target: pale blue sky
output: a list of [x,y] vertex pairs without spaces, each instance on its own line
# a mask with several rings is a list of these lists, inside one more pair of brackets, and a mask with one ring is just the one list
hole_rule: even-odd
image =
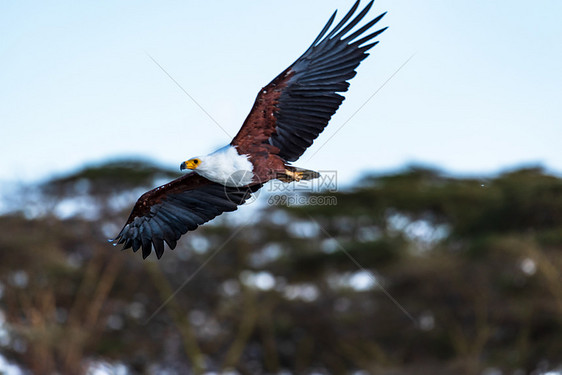
[[[109,158],[140,155],[175,168],[186,158],[212,151],[230,141],[229,137],[206,116],[146,55],[151,54],[232,137],[236,133],[250,109],[257,91],[305,51],[335,9],[342,15],[354,2],[350,0],[290,1],[137,1],[55,2],[3,1],[0,5],[0,134],[3,141],[0,162],[0,180],[34,180]],[[367,60],[362,63],[340,110],[310,150],[295,164],[317,170],[338,169],[340,181],[355,180],[361,172],[387,170],[410,162],[429,163],[460,174],[490,173],[518,165],[539,163],[562,173],[562,42],[562,2],[555,0],[523,1],[377,0],[371,15],[389,11],[380,26],[389,26]],[[414,53],[413,59],[353,117],[354,112]]]

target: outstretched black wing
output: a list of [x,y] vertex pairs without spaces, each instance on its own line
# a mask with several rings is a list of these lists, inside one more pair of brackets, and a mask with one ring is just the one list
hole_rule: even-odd
[[329,31],[337,13],[334,13],[324,28],[306,52],[268,85],[261,90],[250,113],[232,143],[243,153],[249,153],[257,146],[268,144],[276,147],[278,155],[287,161],[294,161],[298,159],[323,130],[344,99],[338,92],[346,92],[349,86],[348,81],[356,75],[355,69],[368,55],[367,51],[379,42],[370,42],[387,28],[383,28],[369,34],[363,35],[387,13],[383,13],[356,30],[354,29],[372,7],[373,0],[352,20],[352,16],[360,5],[358,0],[351,9],[333,29]]
[[256,185],[242,188],[228,187],[212,182],[194,173],[190,173],[168,183],[147,192],[138,199],[124,227],[113,241],[117,244],[124,244],[123,249],[132,248],[135,252],[141,247],[143,258],[147,258],[151,251],[153,245],[158,259],[164,253],[164,240],[171,249],[175,248],[178,239],[188,231],[194,230],[200,225],[211,220],[224,212],[233,211],[262,186]]

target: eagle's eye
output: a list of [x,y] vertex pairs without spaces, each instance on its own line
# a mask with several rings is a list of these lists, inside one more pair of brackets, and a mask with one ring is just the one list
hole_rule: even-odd
[[196,165],[200,162],[199,159],[195,159],[194,158],[193,163]]

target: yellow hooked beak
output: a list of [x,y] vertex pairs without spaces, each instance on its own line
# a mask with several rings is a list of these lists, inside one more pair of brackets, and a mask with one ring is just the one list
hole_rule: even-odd
[[191,159],[184,162],[180,165],[180,170],[188,169],[192,170],[196,169],[199,165],[200,164],[200,160],[196,158],[192,159]]

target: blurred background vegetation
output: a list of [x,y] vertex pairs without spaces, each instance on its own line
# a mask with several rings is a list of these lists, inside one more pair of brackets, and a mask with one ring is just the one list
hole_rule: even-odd
[[244,374],[276,373],[393,374],[556,374],[562,364],[562,180],[537,167],[515,170],[484,179],[452,177],[437,170],[413,167],[396,173],[371,175],[344,190],[304,194],[308,197],[335,197],[329,205],[267,205],[271,193],[265,189],[258,201],[184,236],[175,251],[167,251],[161,261],[117,249],[106,242],[119,231],[135,201],[143,191],[178,175],[174,172],[137,159],[104,163],[32,186],[22,186],[5,198],[5,211],[0,218],[0,360],[12,373],[57,374],[196,374],[214,371]]

